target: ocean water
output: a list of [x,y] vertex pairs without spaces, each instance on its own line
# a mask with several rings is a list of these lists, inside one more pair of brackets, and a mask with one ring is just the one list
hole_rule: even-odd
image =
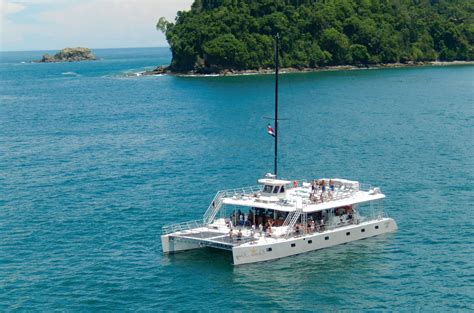
[[100,61],[38,65],[27,61],[40,58],[43,52],[0,53],[0,311],[93,311],[97,310],[184,311],[341,311],[474,311],[474,66],[456,66],[327,72],[281,75],[281,79],[280,130],[280,176],[292,178],[344,177],[380,186],[386,196],[385,211],[398,222],[399,230],[395,233],[280,260],[234,267],[228,252],[206,249],[166,256],[161,253],[160,232],[163,225],[200,218],[217,190],[252,185],[262,175],[272,170],[272,140],[266,133],[266,117],[273,114],[273,76],[212,77],[128,77],[124,74],[170,62],[170,54],[166,48],[97,50]]

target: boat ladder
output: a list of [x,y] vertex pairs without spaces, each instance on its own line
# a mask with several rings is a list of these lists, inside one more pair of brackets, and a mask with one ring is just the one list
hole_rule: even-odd
[[289,238],[288,237],[293,231],[293,229],[302,213],[303,213],[303,209],[301,208],[299,208],[294,211],[290,212],[285,220],[283,224],[283,226],[287,226],[286,235],[285,233],[285,238]]
[[219,191],[216,195],[211,203],[208,208],[203,217],[203,223],[204,225],[208,225],[212,222],[222,206],[223,202],[223,200],[227,192],[225,191]]

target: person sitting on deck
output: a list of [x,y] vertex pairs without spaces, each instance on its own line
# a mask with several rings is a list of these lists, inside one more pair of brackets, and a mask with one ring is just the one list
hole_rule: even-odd
[[320,224],[320,230],[321,232],[324,231],[324,225],[325,227],[324,223],[324,219],[321,219]]

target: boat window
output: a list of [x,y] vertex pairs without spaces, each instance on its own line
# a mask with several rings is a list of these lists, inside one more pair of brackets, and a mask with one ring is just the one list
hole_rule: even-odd
[[365,232],[365,231],[364,227],[362,230],[361,228],[361,232]]
[[266,250],[267,252],[271,252],[272,250],[272,248],[267,248]]
[[379,228],[378,224],[376,227],[375,225],[375,229],[378,229]]
[[283,186],[281,186],[280,191],[280,193],[284,193],[285,191],[285,187]]
[[329,240],[329,236],[327,236],[326,235],[325,240]]
[[346,232],[346,236],[349,236],[350,234],[350,232]]
[[268,185],[265,185],[263,191],[263,192],[267,193],[271,193],[272,191],[272,186]]
[[279,186],[275,186],[273,190],[273,193],[278,193],[279,191]]
[[308,240],[308,244],[312,244],[312,240]]
[[293,243],[292,242],[291,247],[295,247],[296,245],[297,244]]

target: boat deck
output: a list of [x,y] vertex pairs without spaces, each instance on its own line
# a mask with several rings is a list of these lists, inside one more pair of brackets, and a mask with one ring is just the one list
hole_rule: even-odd
[[232,250],[233,246],[238,246],[242,244],[254,241],[256,240],[253,237],[244,235],[240,238],[235,237],[231,238],[228,233],[219,232],[215,231],[211,231],[207,228],[202,228],[200,229],[195,229],[172,234],[170,237],[174,240],[184,240],[198,243],[201,246],[205,247],[209,247],[227,250]]

